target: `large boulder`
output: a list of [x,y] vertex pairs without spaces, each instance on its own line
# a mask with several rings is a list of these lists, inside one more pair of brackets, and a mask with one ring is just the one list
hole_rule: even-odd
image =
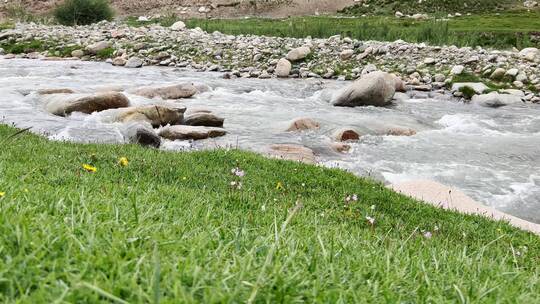
[[500,94],[496,92],[492,92],[492,93],[480,95],[474,95],[471,100],[472,103],[478,104],[484,106],[490,107],[494,107],[494,108],[508,105],[513,104],[519,104],[523,103],[521,97],[515,95],[507,94]]
[[320,128],[320,124],[316,121],[310,118],[295,118],[297,119],[293,119],[289,124],[289,128],[288,126],[287,131],[298,131],[311,130],[315,130]]
[[367,74],[354,82],[342,92],[334,99],[333,104],[335,106],[345,106],[349,107],[362,106],[384,106],[390,103],[396,91],[396,87],[395,76],[385,72],[378,71]]
[[158,97],[164,99],[178,99],[187,98],[191,97],[197,93],[197,89],[194,85],[190,84],[180,84],[176,85],[173,85],[161,87],[146,87],[135,90],[133,94],[149,98],[154,98]]
[[315,163],[315,157],[314,152],[310,149],[306,147],[300,145],[290,144],[275,144],[270,146],[268,154],[272,157],[289,160],[292,160],[307,163]]
[[184,119],[183,124],[193,126],[197,126],[218,127],[223,127],[224,122],[224,118],[219,117],[211,113],[203,112],[197,112],[189,115],[186,115]]
[[127,68],[139,68],[143,66],[144,62],[143,60],[138,57],[132,57],[128,59],[124,66]]
[[281,58],[278,62],[276,67],[275,72],[278,77],[288,77],[291,71],[292,67],[292,65],[290,61],[284,58]]
[[534,48],[530,47],[532,48],[526,48],[520,51],[519,53],[520,57],[521,57],[529,61],[535,61],[540,59],[540,51],[538,48]]
[[45,95],[42,97],[45,102],[45,109],[52,114],[60,116],[66,116],[74,112],[80,112],[89,114],[95,112],[111,109],[127,107],[129,106],[129,101],[127,97],[120,93],[116,92],[107,92],[89,95],[81,94],[53,94]]
[[154,127],[169,125],[173,125],[180,124],[183,120],[183,115],[187,108],[174,108],[155,105],[151,105],[147,106],[144,106],[129,108],[122,112],[116,117],[116,121],[123,122],[144,122],[148,123]]
[[126,138],[129,143],[139,144],[140,145],[150,147],[159,148],[161,144],[161,138],[157,134],[150,124],[144,123],[132,122],[134,123],[129,123],[126,127]]
[[310,48],[306,46],[301,46],[303,47],[296,48],[289,51],[286,57],[286,59],[292,62],[301,60],[307,57],[311,52]]
[[109,48],[113,45],[110,42],[106,41],[99,41],[101,42],[97,42],[86,47],[86,51],[91,54],[94,55],[98,54],[99,52]]
[[226,135],[226,130],[220,128],[212,127],[194,126],[177,125],[173,126],[164,127],[159,134],[162,137],[171,140],[186,140],[190,139],[195,140],[199,140],[218,137]]

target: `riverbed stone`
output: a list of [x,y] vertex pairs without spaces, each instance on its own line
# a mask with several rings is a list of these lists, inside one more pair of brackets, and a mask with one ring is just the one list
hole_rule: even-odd
[[286,59],[292,62],[299,61],[305,59],[311,52],[310,48],[306,46],[301,46],[303,47],[296,48],[289,51],[286,57]]
[[489,87],[483,83],[465,82],[463,83],[454,83],[452,86],[451,90],[452,92],[456,92],[460,91],[462,87],[468,87],[474,90],[477,94],[481,94],[489,90]]
[[110,48],[112,44],[110,42],[106,41],[99,41],[101,42],[97,42],[86,47],[86,51],[91,54],[94,55],[95,55],[101,51],[106,50],[104,49]]
[[370,105],[375,106],[385,106],[390,103],[395,93],[395,78],[391,75],[385,72],[376,71],[365,75],[351,84],[344,91],[343,90],[333,102],[334,106],[345,106],[349,107],[362,106],[366,106]]
[[146,87],[135,90],[133,94],[149,98],[156,98],[156,97],[164,99],[180,99],[187,98],[191,97],[197,93],[197,88],[192,84],[179,84],[175,85],[171,85],[159,87]]
[[67,88],[53,88],[49,89],[41,89],[36,92],[40,95],[59,94],[70,94],[75,93],[75,91],[71,89]]
[[224,118],[218,116],[211,113],[203,112],[197,112],[185,116],[183,124],[187,125],[196,126],[219,127],[223,127],[224,122]]
[[125,64],[125,67],[128,68],[139,68],[143,66],[144,62],[143,60],[138,57],[130,57]]
[[293,119],[289,124],[289,128],[288,126],[287,131],[299,131],[312,130],[316,130],[320,128],[320,124],[316,121],[313,119],[305,117],[301,117],[303,118],[299,118]]
[[171,30],[176,31],[180,31],[185,29],[186,27],[185,23],[181,21],[178,21],[176,22],[172,25],[170,27]]
[[284,58],[283,58],[278,61],[275,71],[275,74],[279,77],[288,77],[291,71],[292,67],[292,65],[290,61]]
[[126,129],[127,129],[126,134],[127,141],[130,143],[137,144],[148,147],[159,148],[161,144],[161,139],[153,128],[149,124],[134,122],[127,124]]
[[509,94],[500,94],[496,92],[492,92],[488,94],[474,95],[471,100],[471,103],[480,105],[488,107],[493,107],[495,108],[512,104],[522,104],[522,98],[518,96]]
[[117,58],[113,59],[112,65],[115,66],[122,66],[126,65],[126,59],[122,57],[115,57]]
[[346,141],[352,141],[359,140],[360,136],[360,133],[354,128],[349,127],[346,127],[335,130],[333,133],[332,138],[337,141],[341,142]]
[[162,129],[158,134],[162,137],[171,140],[200,140],[209,138],[213,138],[223,136],[227,133],[225,129],[214,127],[194,126],[178,125],[173,126],[169,126]]
[[179,107],[175,108],[156,105],[146,105],[148,106],[143,106],[128,108],[124,110],[117,116],[116,121],[123,122],[146,122],[150,124],[154,127],[169,125],[174,125],[182,123],[183,119],[183,115],[186,110],[186,107]]
[[107,92],[105,93],[91,94],[87,95],[81,94],[51,94],[43,96],[46,109],[49,113],[60,116],[66,116],[74,112],[80,112],[88,114],[105,110],[110,109],[128,107],[130,102],[126,96],[117,92]]
[[274,144],[269,147],[269,153],[268,151],[269,156],[282,159],[295,161],[312,164],[316,162],[314,151],[304,146],[295,144]]

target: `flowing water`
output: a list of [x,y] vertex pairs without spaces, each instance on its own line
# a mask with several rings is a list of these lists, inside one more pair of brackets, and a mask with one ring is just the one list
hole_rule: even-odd
[[[104,112],[88,115],[76,113],[66,118],[49,115],[36,93],[37,89],[68,88],[83,92],[91,92],[108,87],[119,87],[126,91],[142,86],[192,82],[208,85],[211,89],[179,103],[188,108],[206,108],[225,118],[225,127],[230,133],[225,137],[195,143],[166,141],[162,148],[177,150],[205,147],[235,147],[262,152],[268,145],[276,143],[298,143],[314,149],[321,163],[342,168],[359,175],[369,175],[389,183],[418,179],[429,179],[459,188],[478,201],[503,211],[540,224],[540,105],[531,104],[515,105],[495,109],[462,103],[441,94],[429,99],[427,94],[420,94],[408,100],[397,101],[394,106],[386,108],[365,107],[341,108],[331,106],[328,101],[335,92],[348,84],[344,82],[312,80],[242,79],[224,80],[219,73],[202,73],[181,69],[149,67],[138,69],[117,68],[104,63],[71,61],[55,62],[32,60],[4,60],[0,58],[0,121],[23,128],[32,127],[34,132],[44,134],[52,139],[85,142],[120,143],[125,142],[123,124],[108,123]],[[343,126],[353,126],[364,134],[359,142],[353,144],[349,154],[334,153],[329,147],[332,131]],[[321,130],[299,133],[284,132],[290,120],[299,117],[311,117],[321,123]],[[415,136],[381,136],[381,132],[390,127],[406,127],[418,131]],[[148,104],[156,101],[126,93],[134,105]]]

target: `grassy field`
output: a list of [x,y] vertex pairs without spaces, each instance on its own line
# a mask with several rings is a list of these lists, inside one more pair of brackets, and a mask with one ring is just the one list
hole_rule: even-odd
[[392,15],[397,11],[407,14],[424,13],[429,13],[441,15],[445,15],[449,13],[481,13],[503,11],[516,8],[523,8],[523,1],[517,0],[440,0],[436,1],[430,0],[425,1],[411,0],[363,0],[362,3],[346,8],[342,13],[359,15],[363,14],[378,15]]
[[[481,46],[499,48],[540,46],[540,12],[515,11],[498,14],[488,14],[468,16],[446,20],[439,20],[415,21],[411,19],[400,19],[390,16],[379,16],[352,18],[348,17],[295,17],[287,19],[267,19],[261,18],[239,19],[197,19],[185,20],[189,28],[199,27],[208,32],[219,31],[224,33],[237,35],[244,34],[302,38],[308,36],[320,38],[324,38],[339,34],[353,38],[365,40],[394,41],[400,39],[411,42],[424,42],[436,45]],[[158,22],[165,26],[169,26],[177,20],[174,16],[149,21]],[[135,26],[144,25],[132,17],[125,20],[129,24]]]
[[37,303],[95,303],[100,302],[133,303],[224,302],[289,303],[293,302],[372,303],[469,303],[473,302],[534,303],[540,301],[540,241],[537,236],[476,216],[466,216],[433,208],[389,191],[380,184],[359,178],[342,171],[284,161],[269,160],[252,153],[220,150],[212,152],[174,153],[152,150],[130,145],[86,145],[48,141],[35,135],[21,134],[14,136],[16,129],[0,125],[0,302]]

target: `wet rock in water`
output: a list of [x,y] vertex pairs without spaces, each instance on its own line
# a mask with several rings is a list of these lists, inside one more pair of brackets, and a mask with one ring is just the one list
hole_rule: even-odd
[[332,137],[336,140],[341,142],[346,141],[350,141],[359,140],[360,136],[359,132],[352,128],[343,128],[339,129],[334,132]]
[[214,127],[194,126],[178,125],[166,127],[160,131],[159,135],[164,138],[171,140],[186,140],[190,139],[195,140],[200,140],[209,138],[213,138],[223,136],[227,133],[225,129]]
[[349,151],[350,151],[351,147],[350,145],[345,143],[339,142],[335,142],[331,143],[331,148],[335,151],[341,153],[345,153]]
[[315,130],[320,128],[320,124],[316,121],[310,118],[296,118],[289,123],[289,128],[288,126],[287,131],[296,131],[311,130]]
[[46,109],[49,113],[60,116],[66,116],[74,112],[80,112],[88,114],[109,109],[128,107],[130,102],[127,97],[120,93],[114,92],[108,92],[90,95],[76,94],[49,94],[42,97],[45,102]]
[[138,89],[133,92],[136,96],[137,95],[149,98],[153,98],[158,97],[164,99],[178,99],[187,98],[191,97],[197,93],[197,89],[194,85],[190,84],[179,84],[175,85],[160,87],[147,87]]
[[42,89],[37,91],[38,94],[40,95],[59,94],[70,94],[75,93],[72,89],[66,88],[58,88],[54,89]]
[[483,83],[478,83],[469,82],[465,83],[454,83],[451,90],[452,92],[456,92],[460,91],[463,87],[468,87],[474,90],[477,94],[481,94],[490,89],[489,88],[489,87]]
[[224,123],[224,118],[219,117],[211,113],[203,112],[197,112],[189,115],[186,115],[184,119],[183,124],[193,126],[197,126],[218,127],[222,127]]
[[144,62],[143,60],[137,57],[132,57],[128,59],[124,66],[127,68],[139,68],[143,66]]
[[398,92],[406,92],[407,90],[407,88],[405,82],[399,77],[393,74],[389,74],[394,78],[395,87],[395,91]]
[[349,107],[362,106],[384,106],[390,104],[395,92],[396,84],[394,76],[388,73],[378,71],[367,74],[354,82],[342,92],[339,95],[333,102],[333,106],[345,106]]
[[100,41],[86,47],[86,51],[91,54],[94,55],[95,55],[99,52],[111,47],[112,45],[110,42],[106,41]]
[[315,163],[315,157],[314,152],[310,149],[306,147],[300,145],[292,144],[275,144],[270,146],[268,154],[272,157],[284,159],[288,160],[292,160],[311,164]]
[[490,93],[481,95],[474,95],[471,100],[471,103],[479,104],[483,106],[491,107],[495,108],[512,104],[519,104],[523,103],[522,98],[518,96],[509,94],[501,94],[494,92]]
[[384,135],[391,136],[412,136],[417,134],[417,132],[415,130],[408,128],[395,127],[384,131]]
[[292,62],[298,61],[303,59],[307,57],[311,52],[310,48],[305,46],[297,48],[296,48],[289,51],[286,57],[286,59]]
[[127,138],[129,143],[139,144],[140,145],[150,147],[159,148],[161,144],[161,139],[152,127],[147,123],[138,123],[134,122],[129,124],[126,126],[127,132],[126,138]]
[[283,58],[278,61],[275,71],[275,74],[279,77],[288,77],[291,71],[292,67],[292,66],[291,62],[284,58]]
[[130,108],[124,110],[117,116],[116,121],[125,122],[146,122],[150,124],[154,127],[169,125],[173,125],[180,124],[183,120],[183,116],[186,108],[182,107],[176,108],[167,107],[155,105],[151,105],[147,106],[143,106]]

